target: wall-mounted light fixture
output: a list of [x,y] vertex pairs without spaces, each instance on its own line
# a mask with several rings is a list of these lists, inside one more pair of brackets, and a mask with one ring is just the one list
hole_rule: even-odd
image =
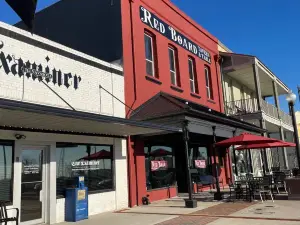
[[15,138],[18,140],[22,139],[26,139],[26,136],[22,134],[15,134]]

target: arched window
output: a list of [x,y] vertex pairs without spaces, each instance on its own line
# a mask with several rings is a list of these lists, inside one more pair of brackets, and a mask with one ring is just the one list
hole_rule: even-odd
[[145,53],[146,69],[146,74],[150,76],[157,77],[158,77],[157,70],[156,49],[156,45],[155,36],[151,33],[147,31],[145,31],[144,34]]
[[196,93],[198,94],[197,76],[196,71],[196,67],[194,58],[190,57],[188,59],[189,74],[190,88],[192,93]]
[[168,49],[169,57],[170,70],[171,84],[175,86],[179,86],[180,88],[180,79],[178,65],[179,67],[178,60],[177,50],[174,46],[170,45],[169,45]]
[[204,70],[205,74],[206,86],[207,97],[208,99],[212,99],[212,100],[214,99],[213,95],[213,91],[211,77],[210,68],[207,66],[205,66]]

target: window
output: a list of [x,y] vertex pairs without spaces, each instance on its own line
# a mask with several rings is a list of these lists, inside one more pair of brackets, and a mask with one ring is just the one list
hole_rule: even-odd
[[195,169],[197,169],[199,175],[201,176],[212,175],[211,165],[212,165],[210,156],[209,151],[207,148],[208,147],[199,146],[195,146],[190,149],[191,151],[192,160],[191,167]]
[[113,173],[113,155],[112,146],[106,145],[78,144],[62,143],[58,143],[56,147],[57,177],[57,197],[63,197],[65,188],[74,186],[75,177],[80,176],[85,176],[85,184],[88,188],[89,192],[102,191],[109,191],[114,188]]
[[146,179],[147,189],[154,189],[172,186],[175,185],[176,181],[175,160],[173,149],[171,147],[163,146],[150,146],[145,148],[145,161],[146,175]]
[[155,58],[154,49],[155,43],[154,36],[148,33],[144,33],[145,51],[146,67],[146,71],[147,75],[154,76],[155,76]]
[[192,93],[198,93],[197,83],[196,74],[195,66],[195,62],[193,58],[189,57],[188,61],[189,71],[190,88]]
[[207,97],[208,99],[212,99],[213,101],[213,92],[212,87],[211,76],[210,69],[206,66],[205,65],[204,72],[205,72],[206,86]]
[[12,197],[13,171],[13,142],[5,142],[1,141],[0,144],[0,199],[6,201],[12,202]]
[[169,56],[170,72],[171,80],[171,84],[176,86],[180,86],[178,68],[178,60],[177,53],[176,49],[172,46],[169,46],[168,48]]

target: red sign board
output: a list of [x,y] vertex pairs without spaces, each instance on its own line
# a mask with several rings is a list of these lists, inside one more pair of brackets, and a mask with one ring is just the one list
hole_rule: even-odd
[[168,167],[168,163],[169,162],[165,161],[161,160],[163,161],[151,161],[151,171],[156,171],[160,169],[167,169]]
[[206,160],[195,160],[195,167],[198,168],[206,168]]

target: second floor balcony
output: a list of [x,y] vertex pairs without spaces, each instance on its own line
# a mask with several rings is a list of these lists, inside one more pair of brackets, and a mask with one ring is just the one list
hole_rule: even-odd
[[290,115],[279,109],[275,106],[274,105],[269,103],[262,99],[261,100],[261,106],[260,110],[257,103],[257,99],[253,98],[249,98],[247,99],[243,99],[235,101],[227,102],[226,101],[225,106],[226,114],[233,116],[240,117],[241,119],[248,120],[258,119],[262,117],[264,117],[268,120],[272,120],[275,124],[280,124],[287,127],[292,127],[292,119]]

